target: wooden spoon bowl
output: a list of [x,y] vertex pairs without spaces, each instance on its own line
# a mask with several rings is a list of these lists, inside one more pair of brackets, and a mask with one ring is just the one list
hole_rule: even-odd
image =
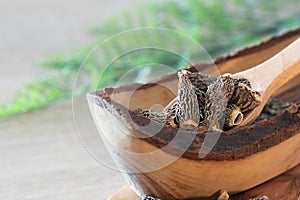
[[266,61],[256,66],[238,73],[231,76],[237,78],[246,78],[251,84],[253,90],[259,92],[261,96],[261,104],[248,114],[241,124],[241,125],[245,125],[254,121],[258,117],[267,101],[273,93],[283,85],[293,78],[300,74],[300,36],[299,38],[286,47],[286,48]]
[[[177,75],[174,73],[146,85],[135,84],[123,86],[116,88],[106,88],[88,94],[88,100],[91,112],[98,129],[111,154],[131,187],[139,196],[150,195],[163,199],[184,199],[204,197],[208,197],[222,189],[227,190],[230,194],[241,192],[258,185],[292,168],[300,163],[300,104],[295,104],[281,113],[268,119],[257,122],[251,125],[242,126],[223,133],[196,133],[192,131],[178,129],[149,122],[149,119],[138,116],[132,111],[142,107],[148,109],[153,105],[158,104],[165,106],[176,96],[177,86]],[[221,73],[229,73],[233,74],[255,66],[271,58],[294,41],[300,36],[300,29],[299,29],[271,39],[259,45],[245,49],[226,57],[217,58],[214,62],[187,67],[191,71],[198,71],[210,73],[211,66],[217,65]],[[275,92],[274,96],[284,100],[294,102],[300,99],[300,76],[297,76]],[[205,140],[217,137],[216,144],[211,144]],[[214,148],[209,148],[210,144]]]

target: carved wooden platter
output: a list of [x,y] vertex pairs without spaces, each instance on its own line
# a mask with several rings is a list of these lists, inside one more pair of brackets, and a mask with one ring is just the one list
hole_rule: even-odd
[[[298,76],[279,89],[274,96],[286,101],[295,102],[292,106],[277,115],[250,125],[235,128],[221,134],[217,133],[209,133],[211,138],[217,137],[216,143],[210,149],[210,142],[206,142],[207,134],[178,129],[168,126],[162,126],[152,123],[148,119],[138,116],[132,111],[142,107],[147,109],[156,104],[165,106],[176,96],[177,82],[177,77],[175,73],[163,77],[146,85],[136,84],[127,85],[116,88],[107,88],[93,92],[88,95],[89,106],[95,122],[111,154],[123,173],[130,186],[138,196],[149,195],[163,199],[197,199],[209,197],[222,189],[228,191],[231,195],[248,190],[265,182],[291,169],[300,163],[300,77]],[[199,71],[213,75],[218,75],[212,68],[216,65],[221,73],[235,73],[252,67],[270,58],[300,37],[300,28],[282,35],[270,39],[258,45],[244,49],[227,56],[218,58],[212,63],[201,63],[187,68],[191,71]],[[131,191],[126,189],[130,198]]]

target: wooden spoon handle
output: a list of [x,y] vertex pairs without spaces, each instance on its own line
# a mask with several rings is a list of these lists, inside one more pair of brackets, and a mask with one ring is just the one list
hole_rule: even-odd
[[262,101],[261,104],[249,113],[246,116],[243,121],[240,125],[245,125],[255,120],[260,113],[269,98],[277,89],[300,73],[300,38],[299,38],[283,50],[268,60],[260,64],[255,67],[249,69],[235,74],[231,77],[238,78],[242,77],[249,80],[254,91],[260,92]]
[[285,83],[300,73],[300,64],[299,66],[300,58],[300,38],[299,38],[291,44],[286,48],[265,62],[258,65],[257,66],[233,75],[233,77],[243,77],[249,80],[253,89],[259,92],[264,93],[269,97],[273,92]]

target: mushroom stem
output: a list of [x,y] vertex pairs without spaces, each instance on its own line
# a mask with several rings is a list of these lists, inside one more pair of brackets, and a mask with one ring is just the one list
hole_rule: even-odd
[[243,119],[243,114],[238,106],[234,105],[235,104],[230,104],[226,109],[225,122],[224,126],[228,128],[235,126],[236,126],[242,123]]

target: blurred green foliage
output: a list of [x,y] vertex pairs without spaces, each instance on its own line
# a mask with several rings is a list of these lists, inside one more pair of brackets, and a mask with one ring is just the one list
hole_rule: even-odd
[[[262,40],[272,35],[291,29],[296,28],[299,24],[300,11],[295,15],[283,19],[278,17],[282,11],[286,11],[287,7],[292,6],[297,0],[276,0],[270,4],[271,2],[255,0],[216,0],[212,1],[190,0],[185,1],[175,0],[169,0],[165,1],[156,1],[140,6],[132,13],[125,12],[113,17],[102,24],[90,30],[90,33],[100,42],[113,35],[129,29],[144,27],[162,27],[177,30],[190,37],[204,47],[211,57],[215,57],[242,47],[257,43]],[[147,56],[140,56],[133,59],[124,59],[115,66],[117,70],[113,70],[106,74],[110,77],[103,77],[99,84],[93,85],[93,88],[110,84],[111,80],[117,80],[123,72],[127,71],[134,66],[138,66],[143,63],[164,63],[177,69],[181,67],[182,59],[175,56],[167,56],[162,52],[154,56],[148,52]],[[91,47],[68,51],[53,57],[43,63],[44,66],[59,68],[63,68],[68,67],[72,69],[77,69],[88,54]],[[101,71],[98,66],[105,67],[105,59],[118,54],[122,46],[129,46],[133,43],[137,43],[145,38],[141,37],[128,38],[123,44],[111,44],[111,47],[104,52],[102,60],[94,61],[95,66],[83,67],[96,81]],[[157,40],[164,44],[164,39],[158,36]],[[180,41],[177,41],[177,47],[181,49]],[[190,57],[193,55],[184,55]],[[93,60],[89,57],[89,61]]]
[[6,117],[12,115],[27,112],[39,108],[46,106],[58,100],[59,99],[63,99],[70,98],[72,94],[72,83],[70,77],[70,72],[65,70],[58,72],[54,73],[49,76],[39,80],[33,82],[24,86],[24,88],[19,89],[14,96],[12,101],[6,104],[0,105],[0,117]]
[[[195,0],[166,0],[164,1],[154,1],[138,6],[134,12],[125,12],[113,17],[102,24],[90,30],[90,34],[96,38],[95,44],[98,43],[113,35],[132,28],[149,27],[161,27],[178,30],[202,45],[212,58],[242,47],[256,43],[274,34],[298,27],[300,23],[300,13],[278,17],[292,7],[300,7],[298,0],[275,0],[270,3],[269,1],[251,0],[215,0],[211,1]],[[105,48],[101,58],[93,57],[90,53],[94,44],[80,48],[57,54],[41,63],[42,66],[54,68],[58,71],[59,76],[53,76],[31,83],[20,90],[9,104],[0,106],[0,117],[6,116],[39,108],[61,99],[69,98],[72,92],[70,88],[70,84],[73,80],[70,75],[76,73],[85,60],[84,66],[80,71],[89,79],[91,83],[89,87],[85,85],[76,93],[81,94],[90,90],[108,85],[113,84],[126,72],[134,66],[141,66],[146,63],[162,63],[166,65],[173,66],[175,70],[184,67],[187,63],[179,56],[173,56],[162,51],[150,51],[122,57],[120,62],[111,63],[114,66],[107,69],[109,70],[103,71],[108,58],[119,54],[122,50],[123,46],[129,46],[144,40],[143,36],[139,37],[135,36],[127,39],[122,44],[116,43],[112,43],[109,48]],[[184,44],[175,41],[173,45],[180,49]],[[166,42],[163,38],[157,37],[158,42],[162,43]],[[98,80],[99,74],[102,74],[102,78]],[[194,55],[184,55],[188,58]],[[192,53],[197,55],[197,51]],[[90,55],[86,61],[85,58]]]
[[79,49],[72,49],[66,52],[62,52],[48,59],[47,59],[41,63],[42,66],[49,67],[57,69],[65,69],[77,71],[80,67],[81,64],[84,60],[91,50],[91,48],[89,47],[83,47]]

